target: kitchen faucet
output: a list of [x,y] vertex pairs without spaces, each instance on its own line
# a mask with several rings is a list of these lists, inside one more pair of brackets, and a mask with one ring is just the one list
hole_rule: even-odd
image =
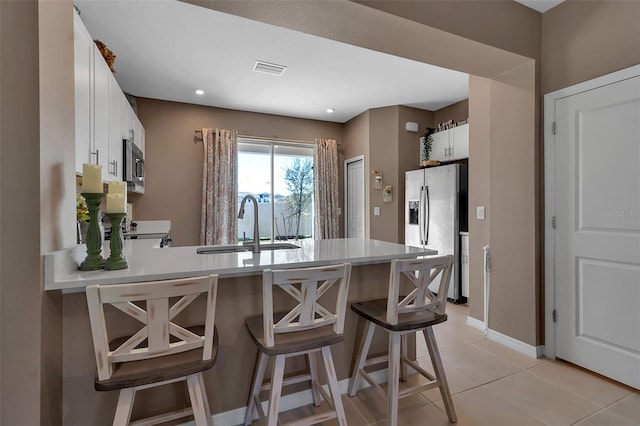
[[238,218],[241,219],[244,217],[244,210],[247,199],[251,199],[253,203],[254,209],[254,231],[253,242],[249,243],[243,241],[243,245],[247,246],[251,245],[253,249],[253,253],[260,253],[260,241],[258,223],[258,204],[256,199],[252,194],[247,194],[242,198],[241,205],[239,211]]

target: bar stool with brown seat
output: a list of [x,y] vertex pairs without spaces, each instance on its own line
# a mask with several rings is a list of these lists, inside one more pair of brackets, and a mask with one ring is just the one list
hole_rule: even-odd
[[[202,373],[214,365],[217,354],[217,333],[214,326],[218,276],[212,275],[193,278],[124,284],[88,286],[86,290],[97,367],[95,389],[99,391],[120,391],[113,425],[129,424],[136,391],[184,380],[187,382],[192,407],[175,411],[145,419],[145,424],[155,424],[193,415],[197,425],[211,425],[211,416]],[[111,305],[144,325],[133,335],[109,340],[108,327],[105,318],[105,305]],[[182,312],[201,294],[206,295],[206,308],[204,324],[189,327],[178,325],[175,317]]]
[[[320,405],[321,397],[330,405],[332,411],[319,413],[289,424],[311,425],[336,418],[341,426],[346,425],[346,419],[330,350],[330,346],[343,341],[344,319],[352,265],[346,263],[336,265],[298,269],[278,270],[265,270],[263,274],[263,316],[249,318],[246,323],[250,336],[259,349],[259,355],[245,417],[245,425],[250,425],[254,417],[254,409],[263,422],[266,418],[268,426],[275,426],[278,422],[279,403],[282,387],[293,383],[310,382],[315,406]],[[283,379],[286,358],[301,355],[307,357],[309,372],[295,377]],[[273,314],[273,297],[275,288],[279,288],[295,299],[295,307],[287,312]],[[329,390],[328,395],[319,382],[316,356],[320,352]],[[327,294],[321,305],[318,300],[336,283],[338,283],[335,299],[335,309],[328,308],[331,297]],[[262,390],[270,390],[268,410],[268,415],[264,413],[258,396]],[[263,384],[266,368],[270,357],[274,359],[270,383]]]
[[[439,386],[449,420],[453,423],[457,422],[455,411],[432,327],[447,320],[445,310],[452,266],[452,255],[415,259],[393,260],[391,266],[390,280],[388,298],[351,304],[351,309],[367,321],[349,386],[349,395],[354,396],[358,388],[359,378],[364,378],[382,398],[387,400],[389,425],[393,426],[397,425],[398,407],[398,399]],[[436,376],[427,372],[415,361],[407,357],[407,334],[419,332],[423,332]],[[375,328],[376,325],[389,333],[389,355],[366,360]],[[386,394],[365,369],[364,367],[388,362],[388,386]],[[399,392],[399,380],[407,381],[407,365],[429,380],[429,382],[404,389]],[[401,281],[409,281],[412,289],[407,296],[400,297]],[[441,274],[437,295],[431,292],[428,287]]]

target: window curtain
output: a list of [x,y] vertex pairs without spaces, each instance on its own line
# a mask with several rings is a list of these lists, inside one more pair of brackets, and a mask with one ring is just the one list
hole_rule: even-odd
[[339,228],[337,212],[338,204],[338,156],[337,141],[329,139],[315,139],[314,158],[315,162],[314,169],[315,193],[315,239],[330,239],[339,237]]
[[202,128],[202,134],[204,149],[201,218],[200,245],[228,244],[235,243],[237,238],[237,132],[221,129]]

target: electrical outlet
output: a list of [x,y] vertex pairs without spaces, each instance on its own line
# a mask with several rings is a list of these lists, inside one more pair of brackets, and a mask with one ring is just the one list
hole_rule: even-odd
[[380,214],[380,207],[373,207],[373,212],[374,216],[379,216]]
[[485,207],[483,206],[479,206],[477,207],[477,211],[476,218],[479,220],[484,220],[485,218]]
[[338,206],[336,213],[337,211],[337,215],[340,216],[341,216],[342,212],[341,208],[339,207]]

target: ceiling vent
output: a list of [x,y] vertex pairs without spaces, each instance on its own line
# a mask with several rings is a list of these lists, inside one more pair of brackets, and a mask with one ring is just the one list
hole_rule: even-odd
[[256,61],[253,68],[253,71],[268,74],[280,76],[284,73],[287,67],[285,66],[270,63],[261,61]]

